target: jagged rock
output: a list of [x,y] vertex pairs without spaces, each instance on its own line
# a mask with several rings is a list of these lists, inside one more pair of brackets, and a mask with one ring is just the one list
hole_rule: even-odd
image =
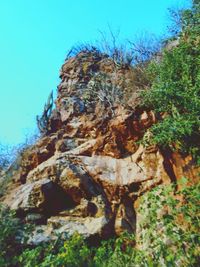
[[133,200],[132,202],[130,198],[130,201],[127,200],[126,203],[120,204],[120,205],[117,211],[116,215],[114,229],[115,227],[115,233],[119,235],[125,231],[131,232],[135,232],[136,228],[136,216],[133,205]]
[[65,239],[71,237],[73,234],[78,233],[82,235],[86,238],[93,236],[99,235],[100,236],[102,235],[105,227],[108,223],[109,221],[104,216],[96,218],[90,217],[84,218],[76,217],[72,217],[68,216],[64,217],[55,216],[50,218],[47,225],[37,226],[29,237],[28,244],[37,246],[38,245],[49,241],[56,240],[58,236],[59,237]]
[[[79,52],[78,55],[67,60],[63,65],[60,72],[61,82],[58,88],[58,95],[56,101],[56,107],[50,119],[48,135],[41,137],[36,143],[22,154],[20,160],[20,167],[14,175],[14,182],[5,198],[4,203],[17,210],[26,221],[32,221],[36,223],[48,223],[36,227],[30,239],[30,244],[36,244],[54,239],[58,234],[70,236],[76,231],[87,237],[93,235],[108,236],[114,233],[119,234],[125,230],[135,232],[136,227],[137,211],[140,195],[161,183],[166,184],[186,176],[192,181],[197,180],[199,169],[194,164],[190,156],[184,157],[174,152],[167,150],[162,150],[154,146],[145,146],[137,144],[144,134],[148,141],[148,128],[156,122],[156,115],[151,111],[135,107],[137,100],[137,91],[134,86],[131,78],[133,74],[128,66],[119,67],[110,58],[95,51]],[[122,99],[118,104],[114,103],[112,108],[98,99],[87,101],[88,85],[97,75],[102,73],[108,76],[109,83],[120,88],[125,92],[136,90],[131,99]]]
[[50,227],[45,226],[47,225],[40,225],[42,226],[37,226],[29,237],[28,241],[27,239],[27,244],[36,246],[42,244],[40,243],[45,243],[50,241],[52,240],[56,240],[57,236],[53,233],[53,229]]
[[51,183],[52,182],[48,179],[41,179],[41,180],[34,182],[25,184],[20,186],[15,192],[15,194],[11,195],[11,199],[9,199],[9,205],[11,208],[12,209],[17,210],[30,211],[40,207],[44,200],[42,193],[42,187],[43,185]]
[[48,220],[48,224],[51,225],[55,232],[55,233],[59,234],[66,233],[70,236],[77,232],[85,237],[88,237],[94,235],[101,235],[104,227],[108,224],[109,221],[104,216],[96,218],[90,217],[83,218],[77,217],[59,217],[55,216],[57,217],[52,217]]

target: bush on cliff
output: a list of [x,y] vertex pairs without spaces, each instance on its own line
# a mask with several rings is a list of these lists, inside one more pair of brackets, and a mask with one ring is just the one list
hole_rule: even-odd
[[0,266],[14,266],[15,260],[15,256],[19,253],[20,249],[20,246],[17,241],[17,237],[19,234],[20,230],[22,230],[22,226],[19,220],[19,219],[16,218],[15,213],[11,211],[7,208],[2,206],[0,206]]
[[200,162],[200,145],[199,147],[200,138],[200,67],[200,5],[199,1],[194,1],[193,6],[191,10],[182,11],[182,30],[178,36],[179,44],[171,50],[165,50],[162,59],[160,63],[152,61],[147,71],[153,86],[142,95],[143,105],[155,111],[158,118],[158,123],[151,128],[152,137],[151,142],[165,147],[169,146],[174,149],[187,153],[191,153],[196,160]]

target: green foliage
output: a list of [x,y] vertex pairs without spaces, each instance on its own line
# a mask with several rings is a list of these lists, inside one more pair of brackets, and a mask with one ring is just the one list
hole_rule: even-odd
[[134,251],[135,238],[133,234],[127,233],[126,232],[119,237],[115,239],[111,239],[107,241],[103,241],[100,246],[96,249],[94,259],[93,266],[101,267],[101,266],[105,267],[120,266],[132,266],[128,264],[133,264],[133,260],[134,256],[135,256]]
[[84,240],[83,237],[75,233],[70,239],[64,242],[54,243],[53,242],[49,244],[37,247],[34,249],[26,249],[19,257],[19,261],[21,265],[26,267],[37,266],[46,267],[53,266],[51,267],[58,266],[78,267],[81,266],[91,266],[92,251]]
[[0,266],[8,266],[12,265],[15,261],[15,258],[14,260],[16,254],[19,249],[19,245],[17,241],[17,238],[19,235],[20,230],[22,230],[22,227],[19,221],[15,216],[15,213],[10,211],[9,210],[8,208],[1,206],[0,207]]
[[129,234],[124,235],[111,242],[104,241],[101,246],[97,249],[94,259],[94,266],[116,266],[161,267],[168,267],[175,266],[190,267],[199,266],[200,258],[200,188],[200,184],[188,187],[187,187],[182,184],[182,189],[174,194],[174,185],[169,186],[163,185],[156,188],[144,195],[142,198],[138,215],[139,224],[138,225],[137,248],[134,245],[134,237]]
[[199,266],[200,257],[200,183],[193,186],[186,186],[187,180],[183,180],[180,185],[181,189],[175,193],[175,185],[166,186],[166,185],[159,186],[151,191],[142,196],[137,216],[138,222],[136,240],[134,235],[129,233],[124,233],[120,237],[102,241],[100,245],[96,247],[91,247],[83,237],[78,234],[74,234],[70,239],[63,241],[59,239],[55,241],[32,248],[28,248],[26,244],[19,241],[19,234],[22,229],[18,219],[14,215],[14,214],[6,209],[1,209],[0,228],[0,245],[1,249],[0,254],[0,266],[21,266],[30,267],[35,266],[46,267],[53,266],[114,267],[119,267],[123,266],[130,267],[134,266],[139,267],[169,267],[173,266],[190,267]]
[[18,257],[18,261],[21,267],[22,266],[30,267],[35,266],[39,266],[41,259],[42,261],[42,256],[44,248],[45,247],[39,246],[34,249],[27,249]]
[[99,246],[96,250],[95,256],[94,257],[94,261],[96,266],[104,266],[108,260],[108,259],[112,257],[114,249],[115,241],[115,239],[108,239],[110,240],[103,241],[101,242],[101,246]]
[[41,266],[65,266],[74,267],[85,266],[89,266],[91,254],[91,251],[85,242],[83,238],[83,237],[78,234],[74,234],[72,238],[65,242],[64,243],[63,247],[59,250],[58,254],[51,258],[50,260],[48,256],[47,256]]
[[12,181],[12,177],[9,173],[5,173],[4,171],[1,172],[0,170],[0,198],[5,195],[9,186]]
[[174,190],[173,186],[162,186],[158,187],[144,196],[143,199],[140,210],[141,215],[140,222],[140,236],[139,240],[140,246],[147,250],[145,257],[149,257],[154,262],[155,266],[197,266],[200,259],[200,237],[199,233],[200,227],[200,184],[189,187],[184,187],[174,195]]
[[200,155],[199,142],[200,138],[200,67],[200,4],[198,3],[193,5],[192,10],[187,10],[182,13],[182,31],[180,34],[178,46],[168,51],[164,51],[162,59],[160,63],[152,62],[147,71],[152,83],[152,88],[142,94],[143,105],[154,110],[161,117],[157,125],[155,125],[151,128],[152,138],[152,143],[164,146],[174,146],[182,151],[192,153],[197,160]]

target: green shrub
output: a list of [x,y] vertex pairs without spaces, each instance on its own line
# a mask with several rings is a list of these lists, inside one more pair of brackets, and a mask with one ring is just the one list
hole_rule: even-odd
[[200,184],[189,187],[185,187],[175,194],[174,193],[174,186],[160,186],[145,195],[144,196],[141,205],[140,211],[141,215],[139,229],[140,227],[140,233],[139,244],[145,251],[145,257],[151,259],[155,266],[197,266],[200,259],[200,233],[199,235],[200,227]]
[[152,62],[147,71],[150,78],[151,76],[152,88],[142,93],[143,105],[154,110],[160,117],[158,124],[153,126],[151,129],[152,137],[153,135],[152,142],[162,146],[166,146],[170,145],[180,149],[180,151],[194,154],[193,155],[197,160],[200,156],[200,146],[199,148],[200,132],[199,130],[200,126],[200,64],[200,3],[195,4],[194,2],[193,9],[182,12],[182,31],[179,37],[179,45],[168,51],[164,51],[162,59],[160,63]]
[[21,266],[31,267],[32,266],[37,266],[46,267],[53,266],[51,267],[58,266],[78,267],[81,266],[91,266],[92,251],[84,240],[84,238],[78,234],[75,233],[70,239],[64,242],[60,242],[56,245],[57,241],[41,246],[39,246],[33,249],[26,249],[18,258]]
[[22,230],[22,227],[19,220],[15,217],[15,213],[11,211],[7,208],[2,206],[0,206],[0,266],[9,266],[15,263],[15,256],[16,256],[20,249],[20,245],[17,241],[17,237],[19,236],[20,230]]
[[49,259],[48,255],[45,259],[42,265],[40,266],[65,266],[74,267],[85,266],[89,266],[90,264],[91,251],[85,242],[83,238],[83,237],[78,234],[74,234],[73,237],[64,243],[63,247],[61,247],[57,255],[56,255],[50,259]]
[[26,249],[18,258],[18,262],[20,265],[21,266],[31,267],[34,266],[39,266],[41,261],[43,260],[42,257],[44,247],[40,246],[39,246],[34,249]]

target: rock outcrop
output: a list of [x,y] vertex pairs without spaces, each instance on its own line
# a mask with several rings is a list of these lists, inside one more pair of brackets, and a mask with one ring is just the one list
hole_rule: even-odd
[[95,51],[79,52],[79,54],[69,59],[63,64],[60,74],[61,82],[58,88],[58,95],[56,101],[56,105],[49,122],[49,130],[47,134],[39,139],[35,145],[23,152],[20,167],[14,175],[14,184],[4,199],[4,202],[17,212],[24,221],[36,223],[36,228],[29,242],[35,244],[55,238],[57,234],[70,235],[77,231],[86,237],[99,236],[105,237],[115,234],[119,234],[125,230],[132,232],[136,230],[137,210],[138,200],[142,194],[161,183],[169,183],[185,176],[194,182],[197,177],[197,171],[190,157],[184,157],[171,151],[165,151],[153,146],[146,147],[139,143],[145,132],[148,133],[148,128],[157,121],[152,111],[137,109],[137,91],[128,94],[133,83],[131,69],[127,66],[117,66],[112,59]]

